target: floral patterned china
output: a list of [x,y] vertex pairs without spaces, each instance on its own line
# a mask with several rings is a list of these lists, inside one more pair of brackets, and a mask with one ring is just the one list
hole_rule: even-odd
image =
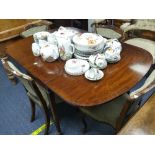
[[70,39],[66,38],[68,39],[61,37],[63,38],[59,37],[61,38],[57,38],[58,44],[58,46],[60,57],[62,60],[67,60],[71,59],[74,52],[74,46],[71,42]]
[[40,49],[41,49],[39,45],[36,43],[32,43],[32,52],[34,56],[40,56]]
[[120,54],[122,50],[122,47],[120,42],[116,39],[111,39],[107,40],[107,41],[104,48],[105,51],[110,48],[112,48],[115,53]]
[[96,68],[93,68],[89,69],[89,70],[85,72],[85,78],[89,79],[87,80],[96,81],[102,79],[104,75],[104,73],[100,70]]
[[80,32],[72,28],[68,28],[61,26],[60,26],[57,32],[56,30],[55,33],[56,38],[59,37],[67,38],[71,40],[72,40],[73,36],[79,33]]
[[78,34],[73,37],[73,42],[75,46],[76,49],[80,51],[95,52],[93,51],[99,50],[103,48],[107,40],[108,39],[103,38],[101,35],[93,33],[81,33],[83,34]]
[[107,67],[107,62],[105,58],[104,54],[97,54],[95,55],[91,55],[89,58],[89,62],[90,66],[96,68],[103,69]]
[[84,60],[78,59],[71,59],[67,61],[66,60],[65,68],[64,66],[66,73],[67,73],[71,75],[76,75],[74,76],[78,75],[81,75],[85,73],[89,68],[90,67],[88,62]]
[[52,33],[48,36],[47,40],[50,44],[57,45],[58,44],[57,41],[55,34],[55,33],[56,32]]
[[43,31],[35,33],[34,32],[33,37],[35,42],[38,43],[39,40],[46,40],[47,42],[47,39],[50,34],[50,33],[46,31]]
[[59,54],[57,46],[50,44],[46,46],[41,48],[40,53],[44,61],[51,62],[55,61],[57,58],[58,60]]
[[95,33],[81,33],[78,29],[74,28],[71,28],[60,26],[58,30],[52,33],[44,31],[35,33],[33,36],[34,40],[34,43],[32,43],[32,52],[34,56],[41,56],[43,60],[48,62],[52,62],[56,60],[60,57],[61,60],[66,61],[65,65],[64,66],[65,72],[70,75],[76,76],[84,74],[85,78],[92,81],[96,81],[101,79],[104,77],[104,73],[100,70],[107,68],[107,63],[114,63],[118,62],[121,58],[120,54],[122,50],[122,46],[120,42],[116,39],[108,39],[104,38],[100,35]]
[[121,58],[120,54],[115,52],[112,48],[108,48],[105,52],[105,57],[107,61],[107,62],[111,63],[115,63],[119,61]]

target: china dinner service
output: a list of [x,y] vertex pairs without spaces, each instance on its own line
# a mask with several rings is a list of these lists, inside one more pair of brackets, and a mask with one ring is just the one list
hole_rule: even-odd
[[52,33],[46,32],[47,31],[38,32],[33,35],[34,41],[34,43],[32,43],[32,51],[34,56],[41,56],[43,60],[48,62],[52,62],[56,60],[60,57],[63,61],[66,61],[65,64],[64,68],[66,72],[67,73],[75,76],[84,74],[84,77],[92,81],[100,80],[104,75],[103,71],[100,71],[107,67],[107,63],[114,63],[118,62],[121,58],[120,55],[122,48],[121,43],[116,39],[108,39],[104,38],[100,35],[93,33],[80,33],[76,30],[71,28],[66,28],[61,26],[58,30]]

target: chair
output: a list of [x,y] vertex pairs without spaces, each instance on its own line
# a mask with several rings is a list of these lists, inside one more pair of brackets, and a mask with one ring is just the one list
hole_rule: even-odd
[[125,27],[123,31],[124,41],[125,43],[136,46],[142,48],[146,50],[152,55],[153,59],[153,64],[155,64],[155,20],[153,19],[136,19],[138,20],[134,20],[134,22],[130,24],[129,24]]
[[48,134],[49,129],[50,125],[50,117],[48,107],[50,106],[52,113],[53,118],[55,123],[58,134],[61,134],[61,130],[60,127],[59,122],[56,115],[55,107],[54,102],[55,104],[55,97],[53,93],[51,92],[50,92],[40,84],[37,82],[31,77],[30,76],[23,73],[18,70],[11,62],[6,59],[1,59],[3,65],[5,69],[12,73],[12,74],[20,80],[26,90],[28,96],[30,100],[32,112],[31,118],[31,122],[35,120],[35,104],[37,104],[42,107],[43,112],[44,112],[46,123],[46,128],[44,134]]
[[143,107],[133,116],[119,132],[118,135],[154,135],[155,133],[155,119],[154,115],[155,107],[154,100],[155,102],[155,92],[147,101]]
[[[154,70],[147,79],[142,87],[133,92],[129,94],[127,94],[127,93],[120,96],[113,100],[101,105],[93,107],[80,107],[80,109],[83,113],[100,122],[107,123],[109,124],[118,132],[121,128],[134,113],[140,108],[141,104],[141,97],[150,90],[155,87],[155,70]],[[82,120],[84,124],[84,132],[86,132],[87,126],[86,122],[84,117],[83,116]]]
[[111,39],[117,39],[121,40],[122,36],[123,36],[123,32],[119,27],[115,26],[113,22],[115,22],[111,19],[112,20],[100,19],[95,19],[93,23],[92,22],[91,27],[94,27],[95,31],[94,32],[101,35],[106,38]]

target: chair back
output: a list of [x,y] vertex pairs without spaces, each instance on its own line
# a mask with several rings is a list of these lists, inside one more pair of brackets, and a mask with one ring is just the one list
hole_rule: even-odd
[[112,20],[101,19],[103,20],[99,19],[96,19],[92,25],[93,26],[95,27],[95,33],[99,34],[104,37],[110,39],[120,39],[123,33],[122,33],[121,29],[120,29],[113,24],[113,20],[111,19]]
[[30,77],[30,76],[23,73],[14,66],[14,64],[9,61],[2,59],[2,62],[5,69],[9,71],[16,77],[20,80],[27,92],[28,93],[33,96],[38,98],[41,102],[45,102],[46,100],[46,104],[48,104],[49,98],[47,89],[42,86],[35,81],[34,80],[34,79]]

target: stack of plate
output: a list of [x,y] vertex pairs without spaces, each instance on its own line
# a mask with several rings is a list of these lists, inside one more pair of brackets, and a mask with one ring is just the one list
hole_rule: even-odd
[[95,51],[90,51],[92,52],[88,51],[80,51],[76,49],[75,50],[74,54],[75,58],[86,60],[90,59],[89,58],[89,56],[94,55],[95,55],[102,52],[103,51],[103,47],[102,49]]
[[86,60],[88,60],[89,56],[92,55],[96,55],[94,54],[100,53],[102,52],[105,44],[107,40],[107,39],[104,38],[100,35],[93,33],[81,33],[83,34],[78,34],[73,37],[73,42],[75,47],[75,51],[74,54],[75,58]]

